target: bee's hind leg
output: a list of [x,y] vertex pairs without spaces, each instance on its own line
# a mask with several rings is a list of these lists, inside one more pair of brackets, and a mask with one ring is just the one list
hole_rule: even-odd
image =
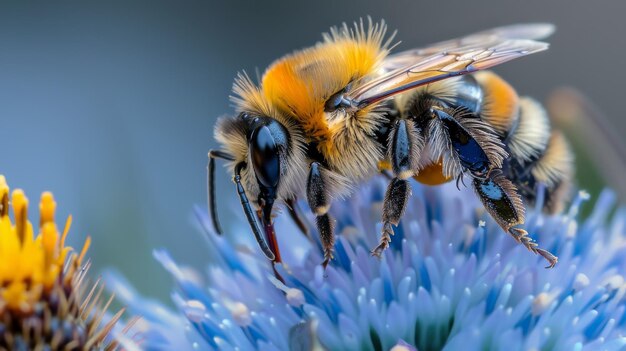
[[541,256],[548,261],[549,265],[545,268],[552,268],[556,265],[558,261],[558,257],[546,250],[538,247],[538,244],[531,239],[528,235],[528,233],[526,230],[519,228],[509,228],[509,233],[513,236],[515,240],[521,243],[530,251]]
[[393,176],[386,192],[383,204],[382,220],[383,224],[379,243],[371,252],[372,256],[380,257],[383,251],[388,248],[391,241],[391,237],[394,233],[392,225],[397,226],[406,209],[406,205],[411,194],[411,188],[407,179],[413,176],[415,167],[419,153],[423,147],[423,138],[417,134],[411,121],[401,119],[396,121],[390,134],[388,142],[388,155],[391,162]]
[[310,163],[310,169],[308,177],[306,190],[308,203],[311,209],[316,216],[316,223],[323,248],[324,259],[321,265],[325,268],[333,257],[334,240],[335,240],[334,234],[333,221],[328,212],[330,208],[330,199],[326,182],[322,173],[322,166],[317,162]]
[[485,208],[500,226],[507,232],[518,242],[524,245],[528,250],[545,258],[549,264],[547,268],[551,268],[555,266],[558,261],[558,257],[547,251],[539,247],[537,243],[532,240],[527,231],[516,226],[524,223],[524,206],[515,186],[498,171],[493,171],[486,179],[474,178],[473,184],[477,194]]

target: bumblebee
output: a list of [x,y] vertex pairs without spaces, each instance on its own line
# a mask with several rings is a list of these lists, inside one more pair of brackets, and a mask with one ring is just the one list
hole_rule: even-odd
[[208,178],[209,213],[216,232],[222,233],[217,214],[214,182],[216,158],[227,160],[247,220],[262,251],[273,263],[282,261],[273,226],[273,208],[282,203],[302,230],[307,232],[295,205],[298,198],[304,195],[316,219],[316,225],[324,251],[324,268],[333,257],[334,234],[329,209],[333,200],[346,196],[361,182],[385,171],[390,178],[383,204],[380,245],[372,249],[372,255],[379,256],[389,245],[394,227],[399,224],[411,193],[409,178],[431,185],[468,179],[487,211],[504,230],[533,253],[543,256],[553,268],[558,258],[537,245],[520,225],[524,224],[524,202],[533,203],[538,195],[538,185],[543,184],[546,211],[560,211],[568,195],[573,171],[573,156],[564,137],[551,129],[547,114],[540,104],[528,97],[521,97],[506,81],[487,69],[511,60],[546,50],[549,45],[539,40],[551,34],[553,27],[547,24],[524,24],[498,28],[408,51],[390,54],[393,35],[386,39],[385,23],[372,24],[371,19],[367,26],[362,22],[331,29],[316,46],[297,51],[277,60],[267,69],[258,85],[242,73],[235,80],[233,101],[238,112],[235,116],[218,119],[214,134],[222,148],[209,151]]

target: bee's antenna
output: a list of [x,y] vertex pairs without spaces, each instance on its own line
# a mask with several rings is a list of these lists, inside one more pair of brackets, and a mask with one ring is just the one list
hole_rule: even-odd
[[216,233],[221,235],[223,232],[219,220],[217,212],[216,200],[215,191],[215,159],[218,158],[230,161],[234,161],[234,158],[230,155],[223,152],[219,150],[210,150],[208,154],[207,177],[207,200],[209,212],[209,216],[213,225],[213,229]]
[[258,244],[265,255],[269,260],[274,261],[276,257],[269,247],[267,243],[263,237],[260,229],[255,219],[255,215],[251,207],[243,186],[241,182],[241,177],[240,173],[242,168],[247,164],[244,162],[239,162],[235,167],[235,172],[234,179],[244,212],[247,218],[249,224],[253,232],[253,234]]

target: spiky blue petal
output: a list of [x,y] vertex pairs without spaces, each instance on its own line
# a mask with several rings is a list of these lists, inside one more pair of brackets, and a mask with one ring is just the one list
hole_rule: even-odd
[[[382,194],[385,185],[376,179],[345,201],[332,205],[338,236],[335,259],[324,272],[319,242],[307,242],[284,215],[277,218],[277,230],[285,264],[276,268],[285,280],[284,284],[274,278],[270,265],[252,243],[237,246],[226,238],[206,233],[211,257],[206,284],[192,271],[179,265],[164,251],[155,251],[155,257],[173,275],[177,285],[173,298],[181,314],[163,321],[146,313],[146,319],[156,321],[157,332],[165,322],[179,323],[182,315],[187,341],[180,339],[181,325],[174,325],[157,337],[170,342],[171,349],[242,350],[288,350],[296,344],[311,349],[317,346],[332,350],[563,350],[626,350],[626,280],[626,211],[620,209],[608,220],[614,201],[612,193],[604,192],[597,201],[592,215],[579,223],[576,217],[586,194],[580,193],[567,212],[557,216],[548,216],[529,208],[525,227],[543,247],[559,255],[557,268],[546,270],[540,258],[525,250],[492,221],[469,190],[458,191],[452,185],[432,188],[415,184],[408,210],[382,260],[371,258],[368,250],[377,244]],[[146,311],[147,302],[135,296],[126,299],[132,307]],[[203,228],[208,228],[208,219],[197,210]],[[243,226],[240,235],[249,235]]]

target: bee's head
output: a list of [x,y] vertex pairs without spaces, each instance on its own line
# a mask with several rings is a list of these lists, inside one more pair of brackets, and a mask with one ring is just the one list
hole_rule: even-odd
[[[303,193],[308,167],[305,141],[300,126],[291,118],[281,112],[268,102],[257,86],[253,84],[246,75],[242,74],[236,79],[233,90],[235,95],[232,99],[240,113],[236,116],[223,117],[218,120],[215,129],[215,138],[221,145],[220,150],[213,150],[213,156],[222,158],[229,161],[229,168],[233,175],[237,192],[245,214],[257,241],[268,258],[279,261],[280,257],[273,254],[274,249],[270,249],[263,238],[254,213],[255,208],[262,219],[265,235],[269,239],[274,238],[271,217],[275,202],[290,201],[294,200],[298,194]],[[216,231],[220,232],[215,208],[214,165],[209,162],[208,173],[208,193],[210,210]]]
[[235,174],[235,166],[239,164],[241,175],[241,182],[250,201],[258,209],[262,211],[264,222],[269,223],[273,205],[277,199],[284,200],[292,198],[301,186],[296,184],[298,179],[306,179],[304,155],[300,133],[290,124],[273,117],[251,112],[243,112],[235,117],[227,117],[220,119],[216,127],[216,139],[222,144],[224,151],[233,156],[232,169]]
[[272,207],[278,195],[278,189],[283,171],[282,168],[286,167],[287,152],[289,152],[289,135],[285,127],[272,118],[260,116],[251,116],[243,113],[242,119],[246,120],[247,126],[247,134],[249,160],[248,165],[256,183],[257,193],[255,197],[257,203],[263,211],[263,221],[269,224]]

